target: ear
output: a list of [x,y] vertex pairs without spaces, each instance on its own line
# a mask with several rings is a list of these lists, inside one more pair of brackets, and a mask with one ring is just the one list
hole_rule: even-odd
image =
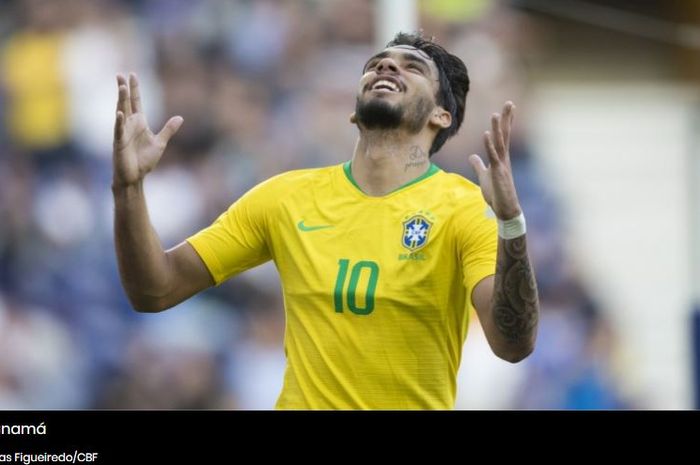
[[349,120],[351,124],[357,124],[357,120],[356,113],[354,112],[350,114]]
[[452,121],[452,117],[450,113],[446,110],[440,106],[436,106],[432,112],[429,121],[431,125],[436,126],[440,129],[450,128]]

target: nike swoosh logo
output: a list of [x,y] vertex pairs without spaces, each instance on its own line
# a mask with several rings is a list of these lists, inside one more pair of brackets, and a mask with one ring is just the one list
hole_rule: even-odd
[[309,226],[304,225],[304,221],[302,219],[297,225],[299,230],[309,232],[307,231],[312,231],[324,229],[334,227],[331,225]]

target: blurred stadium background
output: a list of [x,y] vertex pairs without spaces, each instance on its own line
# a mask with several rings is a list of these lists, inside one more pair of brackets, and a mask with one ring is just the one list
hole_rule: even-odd
[[[379,44],[377,4],[370,0],[3,0],[0,13],[0,409],[166,408],[271,409],[282,382],[284,315],[274,266],[259,267],[162,314],[138,314],[129,308],[118,279],[112,239],[111,136],[116,96],[115,73],[133,70],[141,76],[145,108],[152,127],[159,128],[168,115],[181,114],[186,122],[146,184],[152,219],[166,248],[210,223],[230,203],[255,184],[284,170],[340,163],[350,157],[357,131],[348,122],[362,65]],[[439,166],[474,179],[465,157],[482,149],[479,136],[507,98],[518,105],[512,154],[516,181],[528,222],[529,241],[540,286],[542,314],[536,353],[519,365],[510,365],[493,357],[475,319],[466,343],[459,381],[458,408],[586,409],[648,408],[683,409],[696,407],[691,307],[698,291],[698,201],[700,112],[700,1],[627,0],[418,0],[417,24],[467,63],[472,81],[464,128],[434,159]]]

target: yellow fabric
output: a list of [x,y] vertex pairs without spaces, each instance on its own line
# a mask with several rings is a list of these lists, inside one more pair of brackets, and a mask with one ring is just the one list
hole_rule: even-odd
[[[478,186],[457,175],[433,168],[436,173],[382,197],[370,197],[361,192],[346,175],[342,165],[288,172],[261,183],[239,199],[209,227],[187,239],[202,258],[217,284],[242,271],[272,259],[281,275],[286,311],[285,349],[287,364],[283,388],[276,406],[280,409],[450,409],[455,407],[456,377],[469,320],[470,292],[481,279],[496,272],[497,222],[486,215],[487,208]],[[422,246],[412,251],[404,245],[405,224],[418,221],[430,225]]]
[[8,109],[8,119],[9,133],[18,145],[26,148],[37,149],[53,147],[66,141],[69,135],[67,97],[61,67],[62,36],[58,34],[42,34],[26,32],[11,38],[6,45],[2,58],[2,76],[9,96]]

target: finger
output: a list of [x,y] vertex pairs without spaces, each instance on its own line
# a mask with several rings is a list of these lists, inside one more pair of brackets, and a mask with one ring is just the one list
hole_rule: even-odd
[[129,94],[128,85],[126,79],[122,75],[118,75],[117,78],[118,83],[119,93],[118,109],[124,113],[125,118],[131,115],[131,105],[129,99]]
[[124,117],[129,116],[129,90],[123,85],[119,85],[119,98],[117,101],[117,111],[124,113]]
[[142,107],[138,81],[137,77],[134,73],[130,73],[129,77],[130,97],[130,101],[133,112],[137,113],[142,111]]
[[491,118],[492,128],[492,139],[500,157],[503,157],[505,153],[505,148],[502,129],[501,126],[501,115],[497,113],[493,113]]
[[125,94],[126,82],[123,76],[118,74],[117,76],[118,92],[117,107],[117,111],[125,112],[125,106],[124,102],[126,93]]
[[[126,118],[128,115],[125,110],[127,109],[124,97],[129,95],[129,90],[127,82],[125,77],[121,74],[117,74],[117,87],[119,90],[119,98],[117,101],[117,110],[121,110]],[[126,93],[122,93],[122,87],[126,88]]]
[[157,137],[159,143],[166,145],[172,136],[178,131],[182,124],[184,120],[181,116],[175,116],[170,118],[161,131],[157,134],[156,139]]
[[117,107],[117,111],[123,111],[123,106],[121,100],[121,87],[126,84],[124,78],[121,74],[117,74],[116,78],[117,80],[118,90]]
[[510,139],[512,124],[514,116],[515,104],[511,101],[507,101],[504,106],[502,124],[503,122],[503,138],[506,149],[510,147]]
[[468,160],[473,169],[476,173],[479,180],[481,182],[483,176],[487,173],[487,169],[482,160],[477,154],[473,154],[469,156]]
[[117,111],[115,120],[114,133],[114,139],[115,143],[121,140],[123,136],[123,131],[124,115],[122,111]]
[[118,86],[125,85],[127,85],[127,82],[125,77],[121,74],[117,74],[116,77]]
[[484,134],[484,145],[486,149],[489,159],[490,164],[494,165],[500,163],[500,160],[492,139],[491,133],[487,130]]
[[127,86],[123,85],[119,86],[118,102],[117,109],[123,113],[126,118],[131,114],[131,107],[130,105]]

